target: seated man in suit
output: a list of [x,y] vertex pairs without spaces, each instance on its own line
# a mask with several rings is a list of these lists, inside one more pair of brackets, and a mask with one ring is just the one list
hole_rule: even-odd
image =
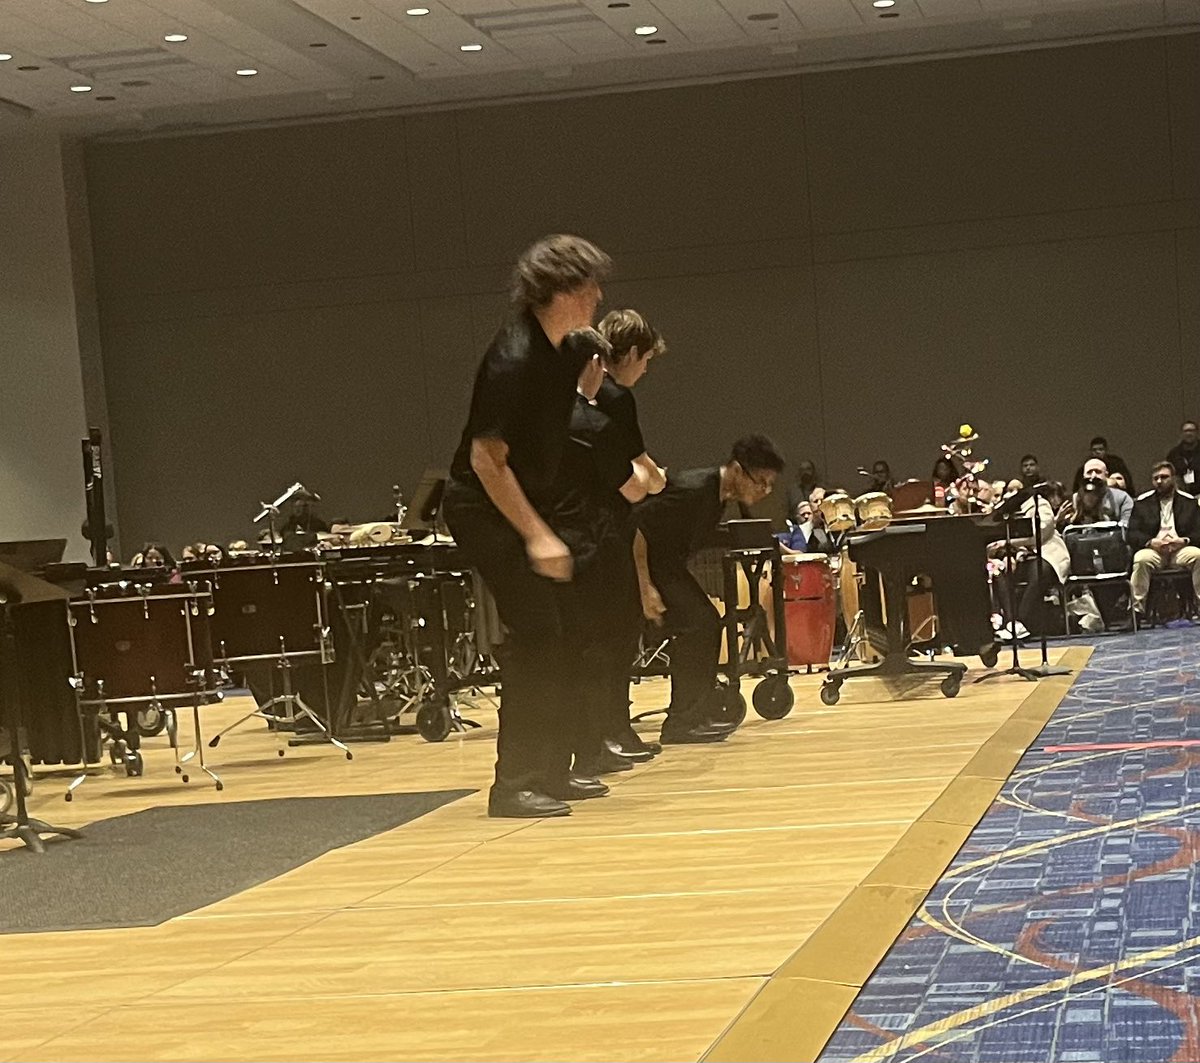
[[731,728],[711,721],[711,699],[716,684],[722,633],[721,617],[687,566],[688,559],[716,529],[724,506],[731,501],[748,507],[768,497],[784,462],[768,438],[752,434],[736,441],[729,460],[717,468],[690,470],[668,476],[666,489],[638,505],[634,517],[638,529],[634,550],[644,617],[662,625],[672,639],[670,652],[671,700],[661,734],[662,744],[714,742],[722,740]]
[[1200,510],[1195,497],[1177,490],[1175,484],[1175,469],[1169,461],[1155,463],[1152,469],[1153,489],[1139,496],[1134,506],[1127,534],[1128,541],[1134,552],[1132,582],[1135,612],[1143,616],[1152,572],[1165,567],[1181,567],[1190,570],[1196,595],[1200,601]]

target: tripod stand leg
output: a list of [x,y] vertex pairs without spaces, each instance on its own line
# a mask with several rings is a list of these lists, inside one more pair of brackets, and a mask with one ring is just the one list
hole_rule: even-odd
[[331,733],[329,729],[314,711],[297,696],[293,696],[296,712],[293,717],[302,716],[310,720],[322,734],[330,744],[341,750],[345,754],[346,760],[353,760],[353,754],[345,744]]

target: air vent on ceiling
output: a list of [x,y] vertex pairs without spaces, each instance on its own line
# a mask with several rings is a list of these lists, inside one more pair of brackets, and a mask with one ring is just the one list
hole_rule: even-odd
[[590,10],[578,3],[566,3],[518,10],[500,11],[471,16],[467,19],[474,27],[497,41],[525,36],[575,32],[605,23]]

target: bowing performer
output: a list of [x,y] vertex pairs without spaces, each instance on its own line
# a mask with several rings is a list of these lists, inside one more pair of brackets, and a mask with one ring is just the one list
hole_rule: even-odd
[[[628,494],[610,494],[616,525],[611,547],[598,557],[598,579],[607,582],[608,590],[596,603],[599,613],[595,640],[587,651],[594,660],[604,706],[599,771],[623,768],[631,761],[647,760],[662,749],[658,743],[645,743],[631,726],[629,690],[631,670],[637,654],[642,622],[642,611],[633,551],[635,529]],[[663,356],[667,347],[662,338],[641,314],[629,308],[609,312],[597,327],[611,347],[603,361],[605,376],[595,400],[599,408],[616,427],[630,462],[645,475],[645,494],[656,495],[665,488],[666,472],[648,455],[639,422],[633,389],[648,371],[651,359]]]
[[770,441],[761,435],[748,435],[735,442],[729,460],[719,467],[686,471],[668,476],[666,488],[658,495],[647,499],[636,510],[635,558],[645,618],[661,624],[672,640],[670,652],[671,700],[660,736],[662,744],[705,743],[723,740],[733,727],[714,721],[711,703],[717,675],[722,629],[720,615],[686,565],[688,560],[717,526],[725,503],[732,501],[749,507],[768,497],[785,462]]
[[502,662],[502,687],[495,779],[489,795],[489,816],[526,818],[569,815],[569,768],[571,733],[566,693],[575,665],[567,654],[561,584],[571,580],[573,564],[569,550],[546,520],[565,445],[581,368],[578,353],[561,345],[567,333],[590,326],[601,299],[600,285],[610,269],[610,258],[591,243],[576,236],[554,235],[534,243],[520,258],[513,273],[511,316],[494,338],[477,370],[467,423],[452,462],[443,513],[458,545],[489,587],[508,632]]
[[[567,698],[572,715],[574,767],[567,786],[575,798],[602,796],[608,789],[594,776],[633,765],[634,757],[620,757],[604,744],[610,731],[614,622],[629,621],[611,603],[620,596],[613,580],[624,576],[625,556],[634,595],[637,589],[628,526],[630,505],[647,496],[652,474],[634,458],[625,429],[603,412],[597,397],[604,374],[600,364],[611,357],[611,347],[598,332],[588,329],[568,334],[562,347],[580,351],[584,365],[549,516],[550,526],[569,548],[574,566],[573,580],[563,588],[568,653],[577,666],[568,682]],[[628,718],[627,691],[632,657],[618,663],[626,722]]]

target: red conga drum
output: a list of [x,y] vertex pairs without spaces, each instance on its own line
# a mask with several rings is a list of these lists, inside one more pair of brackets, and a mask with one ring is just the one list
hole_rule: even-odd
[[782,558],[787,634],[788,661],[792,665],[812,665],[829,666],[835,634],[837,599],[829,556],[822,554],[785,554]]

